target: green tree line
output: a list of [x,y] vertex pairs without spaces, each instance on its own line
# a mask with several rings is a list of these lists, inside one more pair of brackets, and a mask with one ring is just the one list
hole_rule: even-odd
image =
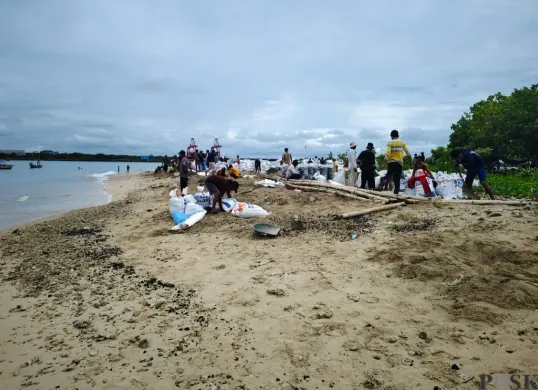
[[452,163],[449,153],[452,148],[469,148],[474,150],[487,160],[498,158],[507,161],[532,161],[536,164],[538,160],[538,83],[529,87],[516,89],[508,96],[498,93],[476,103],[455,123],[451,125],[451,132],[447,146],[433,149],[429,162],[436,170],[452,170]]

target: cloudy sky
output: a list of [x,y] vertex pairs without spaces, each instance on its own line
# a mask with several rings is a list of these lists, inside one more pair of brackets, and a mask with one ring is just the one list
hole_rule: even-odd
[[217,136],[227,154],[277,156],[286,145],[296,156],[342,152],[353,139],[362,147],[373,141],[377,148],[386,144],[391,129],[397,128],[415,153],[447,143],[450,126],[475,102],[497,91],[508,93],[515,88],[538,82],[538,0],[335,0],[224,0],[202,1],[172,0],[1,0],[0,5],[0,149],[32,149],[139,154],[171,154],[187,147],[192,136],[205,150]]

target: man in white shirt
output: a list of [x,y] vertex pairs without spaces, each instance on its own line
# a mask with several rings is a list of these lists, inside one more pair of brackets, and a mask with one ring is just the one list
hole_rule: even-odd
[[297,180],[301,179],[301,177],[296,167],[297,164],[293,164],[289,166],[286,173],[286,179],[288,180],[292,179]]
[[357,179],[357,163],[356,146],[356,142],[350,142],[350,148],[347,153],[348,165],[348,186],[356,187]]

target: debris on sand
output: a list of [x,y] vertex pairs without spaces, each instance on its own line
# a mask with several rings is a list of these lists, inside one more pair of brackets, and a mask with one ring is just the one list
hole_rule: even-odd
[[90,327],[91,326],[91,322],[88,320],[76,320],[73,322],[73,326],[77,329],[86,329]]
[[80,236],[95,235],[101,232],[103,230],[99,228],[85,227],[81,227],[83,228],[73,228],[62,232],[63,235],[68,236]]
[[367,217],[363,217],[359,220],[349,219],[336,219],[330,215],[325,216],[312,214],[302,214],[304,215],[282,216],[271,216],[267,218],[272,222],[282,227],[281,231],[283,236],[292,236],[304,233],[317,233],[341,241],[348,241],[350,236],[354,234],[359,235],[367,234],[373,232],[373,223],[369,221]]
[[431,218],[417,218],[406,222],[393,225],[392,228],[394,231],[404,233],[408,232],[423,231],[428,231],[433,229],[436,225],[436,221]]
[[149,346],[149,341],[145,338],[138,341],[137,346],[142,349],[147,349]]
[[274,288],[276,289],[268,289],[267,292],[270,295],[279,296],[277,297],[282,297],[287,295],[286,293],[283,289],[279,288]]

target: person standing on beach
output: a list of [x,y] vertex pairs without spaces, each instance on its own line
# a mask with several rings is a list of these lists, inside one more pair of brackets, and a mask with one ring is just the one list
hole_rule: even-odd
[[375,167],[375,155],[373,151],[374,149],[373,143],[368,143],[366,149],[362,151],[359,155],[358,159],[360,163],[361,175],[361,184],[360,188],[365,189],[367,183],[369,189],[375,189],[375,179],[374,175]]
[[165,155],[163,159],[163,169],[165,173],[168,172],[169,164],[169,159],[167,155]]
[[215,165],[216,161],[215,151],[213,147],[212,147],[210,152],[209,152],[207,157],[208,165],[208,169],[211,174],[215,169]]
[[333,170],[335,173],[338,172],[338,168],[339,168],[337,160],[334,157],[333,159]]
[[240,158],[238,154],[237,157],[236,162],[238,166],[238,169],[240,169],[240,161],[241,163]]
[[348,186],[355,187],[356,187],[357,177],[357,166],[356,145],[356,141],[355,143],[354,141],[350,143],[350,148],[347,153],[348,165]]
[[255,173],[256,173],[260,172],[261,174],[261,162],[259,158],[255,160]]
[[291,164],[292,164],[293,159],[291,153],[289,153],[288,148],[285,148],[282,157],[282,161],[284,165],[288,166]]
[[[118,174],[120,174],[120,166],[117,167]],[[79,168],[80,170],[80,167]]]
[[206,170],[205,165],[205,155],[203,151],[204,150],[200,150],[197,157],[198,159],[198,164],[200,169],[198,170],[203,171],[205,171]]
[[130,172],[130,167],[131,166],[127,165],[126,170],[127,174],[131,173]]
[[392,130],[390,135],[392,140],[388,143],[385,155],[385,160],[388,164],[386,179],[392,177],[394,184],[394,194],[399,194],[400,190],[400,182],[403,171],[403,164],[404,152],[409,159],[410,165],[413,165],[412,157],[407,146],[403,141],[399,140],[399,134],[397,130]]
[[186,157],[186,154],[184,150],[181,150],[179,154],[179,170],[180,184],[180,188],[182,196],[183,196],[183,190],[188,187],[188,176],[191,163]]

